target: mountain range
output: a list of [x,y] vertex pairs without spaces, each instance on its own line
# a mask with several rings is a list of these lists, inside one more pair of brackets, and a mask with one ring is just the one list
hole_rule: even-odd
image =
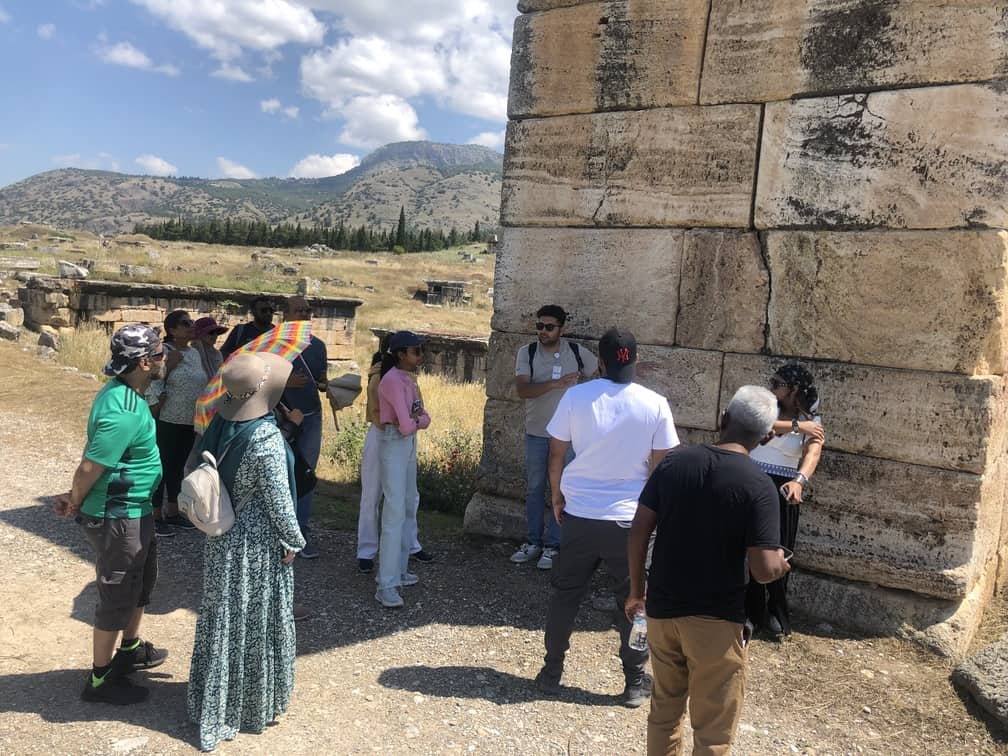
[[398,220],[400,207],[405,207],[408,225],[419,228],[470,230],[476,222],[492,226],[498,222],[503,155],[480,145],[456,145],[417,141],[388,144],[367,155],[358,166],[338,176],[311,179],[273,178],[236,180],[183,177],[161,177],[69,168],[40,173],[0,189],[0,224],[28,222],[101,233],[131,232],[135,224],[170,218],[233,218],[312,224],[392,227]]

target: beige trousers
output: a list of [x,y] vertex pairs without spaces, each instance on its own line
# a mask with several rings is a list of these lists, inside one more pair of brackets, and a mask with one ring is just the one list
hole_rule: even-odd
[[690,718],[694,733],[694,756],[720,755],[729,753],[740,717],[745,688],[747,655],[742,643],[743,625],[725,620],[695,615],[672,619],[648,619],[648,635],[654,679],[654,684],[647,730],[647,756],[678,756],[682,748],[682,724],[688,701]]

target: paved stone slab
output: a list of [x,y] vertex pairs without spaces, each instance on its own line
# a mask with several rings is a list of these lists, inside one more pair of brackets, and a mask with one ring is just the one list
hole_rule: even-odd
[[683,107],[511,121],[508,126],[502,194],[502,224],[520,226],[659,226],[746,227],[749,221],[760,106],[733,105],[710,107]]
[[607,2],[578,5],[520,17],[515,22],[508,112],[511,117],[540,116],[696,104],[706,26],[708,0],[614,0]]
[[1008,71],[1005,43],[1008,25],[1003,3],[986,0],[963,0],[952,4],[943,0],[890,0],[884,3],[850,0],[713,0],[704,62],[701,103],[786,100],[798,95],[859,91],[902,86],[984,81],[1004,76]]
[[[1004,442],[1005,408],[1003,382],[999,376],[972,378],[944,373],[920,372],[826,362],[804,362],[814,375],[822,398],[827,448],[934,467],[980,473],[999,456]],[[764,384],[775,369],[788,361],[781,358],[752,355],[729,354],[725,356],[721,401],[722,408],[737,388],[748,383]]]
[[767,301],[769,296],[769,278],[757,237],[754,233],[717,230],[691,230],[685,234],[676,336],[677,345],[695,348],[742,352],[760,352],[764,346]]
[[954,231],[858,232],[769,232],[766,243],[774,282],[769,311],[769,345],[772,352],[876,365],[975,374],[1003,374],[1008,350],[1008,317],[1005,292],[1008,282],[1008,231]]
[[966,226],[1008,227],[1008,202],[1004,188],[1008,173],[1008,93],[1003,89],[980,85],[960,85],[769,103],[766,107],[754,222],[761,228],[804,226],[846,226],[908,228],[956,228]]
[[[672,346],[674,341],[684,231],[675,230],[555,229],[503,227],[500,232],[500,245],[494,279],[494,314],[492,324],[495,330],[521,332],[532,327],[535,311],[546,303],[557,303],[569,312],[566,333],[577,336],[599,336],[610,327],[623,322],[634,313],[647,313],[634,332],[639,341]],[[565,272],[557,276],[558,266]]]
[[953,672],[952,677],[953,682],[962,687],[975,699],[977,703],[992,715],[1003,725],[1008,727],[1008,632],[999,639],[959,665]]
[[964,598],[977,582],[985,565],[996,557],[1002,513],[1005,480],[1003,464],[995,464],[985,476],[951,471],[825,450],[802,509],[795,563],[819,572],[948,599]]
[[[713,430],[717,427],[717,408],[723,355],[719,352],[653,346],[639,343],[638,353],[637,382],[667,397],[677,425]],[[494,398],[519,401],[513,385],[515,356],[519,347],[533,340],[533,336],[495,332],[491,337],[488,364],[487,395]],[[597,342],[578,342],[597,354]]]

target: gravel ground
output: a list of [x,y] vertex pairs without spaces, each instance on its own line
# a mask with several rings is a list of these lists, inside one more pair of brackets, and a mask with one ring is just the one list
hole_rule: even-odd
[[[288,753],[314,749],[337,753],[641,754],[648,707],[630,711],[617,704],[623,681],[609,615],[586,604],[580,615],[559,700],[539,700],[531,683],[542,657],[542,624],[548,592],[548,573],[506,563],[511,544],[462,539],[425,543],[438,560],[415,567],[422,583],[405,591],[407,606],[399,611],[382,610],[373,600],[373,578],[355,573],[352,533],[326,530],[318,533],[322,559],[297,562],[298,599],[316,612],[298,627],[299,662],[290,713],[261,736],[243,735],[218,749],[224,753]],[[0,602],[0,753],[192,753],[196,731],[185,719],[185,687],[201,579],[200,534],[186,534],[160,543],[161,578],[143,635],[172,651],[167,664],[146,676],[153,693],[148,704],[123,709],[85,704],[77,698],[90,658],[90,619],[94,606],[93,566],[75,524],[54,517],[45,498],[67,487],[83,441],[83,417],[96,384],[53,367],[24,364],[20,351],[1,345],[0,359],[6,379],[0,389],[0,464],[6,472],[0,499]],[[948,682],[949,665],[897,640],[845,637],[826,627],[800,622],[793,640],[783,644],[757,640],[752,646],[750,682],[736,753],[1006,754],[1006,734],[974,716],[977,709],[960,698]]]

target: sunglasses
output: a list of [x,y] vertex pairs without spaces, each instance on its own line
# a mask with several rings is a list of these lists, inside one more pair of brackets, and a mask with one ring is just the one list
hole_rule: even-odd
[[184,319],[177,322],[177,327],[192,327],[193,321],[189,319]]
[[774,376],[769,379],[769,386],[772,391],[779,388],[785,388],[789,385],[786,382],[775,376]]
[[165,352],[163,350],[155,354],[149,355],[148,358],[154,361],[159,361],[163,360],[165,356]]
[[541,322],[535,322],[535,330],[540,331],[552,332],[561,326],[554,324],[549,324]]

